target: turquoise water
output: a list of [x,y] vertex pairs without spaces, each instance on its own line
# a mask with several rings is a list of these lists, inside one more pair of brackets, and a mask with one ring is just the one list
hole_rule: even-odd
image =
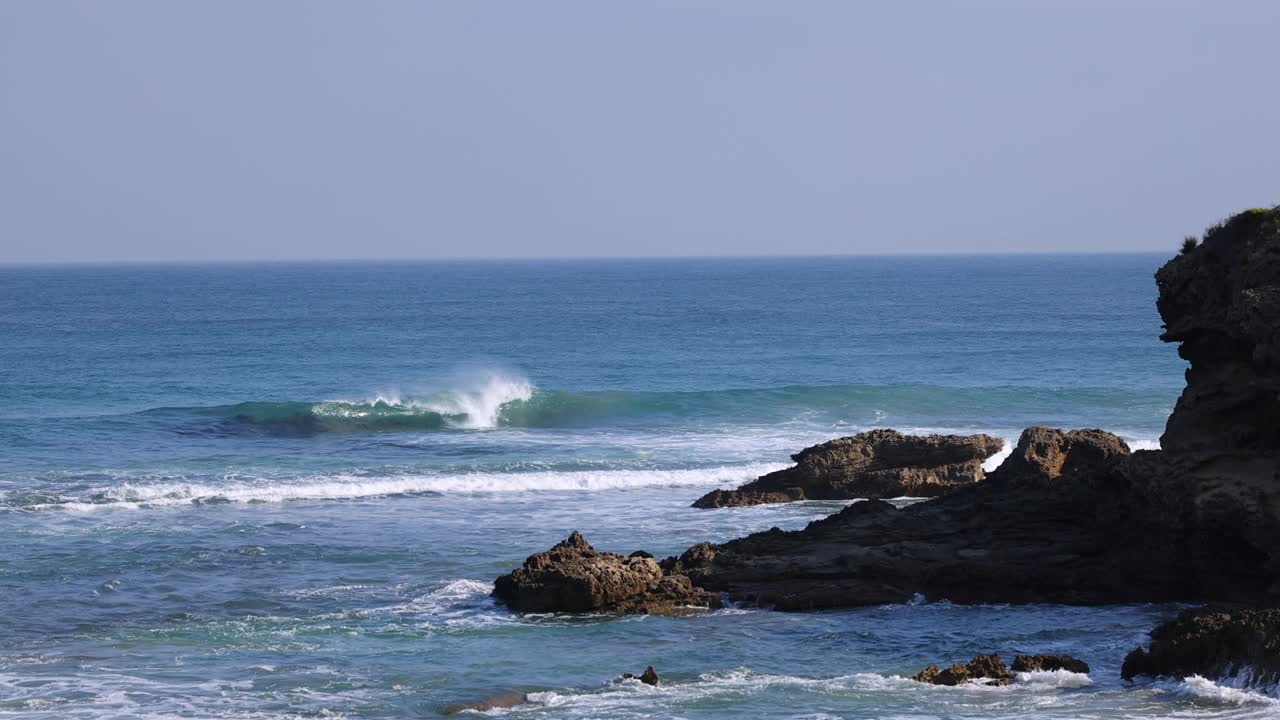
[[[797,615],[741,608],[682,618],[513,616],[487,598],[492,578],[578,528],[599,548],[664,554],[774,526],[796,527],[839,508],[823,502],[699,512],[687,506],[696,497],[785,465],[791,451],[869,427],[990,432],[1012,439],[1024,425],[1100,426],[1153,448],[1181,385],[1182,361],[1157,339],[1153,254],[1099,257],[884,258],[0,268],[0,716],[51,717],[432,717],[446,707],[515,689],[532,692],[530,704],[493,713],[513,717],[847,718],[1090,717],[1265,717],[1278,711],[1269,700],[1196,682],[1128,685],[1118,681],[1119,661],[1170,608],[957,607],[935,597],[910,605]],[[1034,677],[1009,688],[922,688],[901,679],[929,662],[960,660],[979,650],[1073,652],[1095,666],[1092,677]],[[610,679],[650,664],[667,680],[657,689]]]

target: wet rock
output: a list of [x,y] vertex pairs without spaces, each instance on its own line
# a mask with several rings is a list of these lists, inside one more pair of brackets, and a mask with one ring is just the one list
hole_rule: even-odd
[[1011,667],[1012,672],[1027,672],[1056,671],[1063,670],[1076,673],[1087,674],[1091,671],[1088,664],[1071,656],[1046,654],[1038,654],[1036,655],[1017,655]]
[[[643,683],[652,686],[657,686],[659,683],[659,677],[655,670],[652,666],[647,666],[644,672],[637,678]],[[622,679],[636,679],[635,675],[631,673],[623,673]]]
[[998,654],[977,654],[969,663],[957,663],[943,670],[933,663],[911,678],[919,682],[941,685],[953,686],[972,681],[985,680],[990,684],[1005,685],[1013,681],[1014,677]]
[[800,500],[838,500],[868,498],[919,497],[937,497],[956,487],[975,483],[983,478],[982,462],[1002,449],[1003,440],[985,435],[934,435],[920,436],[906,435],[890,429],[879,429],[831,441],[805,449],[792,456],[796,466],[765,475],[735,490],[715,490],[694,502],[694,507],[708,508],[789,502]]
[[1126,681],[1138,676],[1167,676],[1181,679],[1193,675],[1214,679],[1233,679],[1247,687],[1268,687],[1280,683],[1280,609],[1242,609],[1230,610],[1196,609],[1182,612],[1176,619],[1160,625],[1152,631],[1149,650],[1136,649],[1125,658],[1121,673]]
[[521,568],[496,579],[493,595],[513,610],[524,612],[602,612],[648,614],[670,614],[684,612],[693,607],[708,608],[720,606],[719,597],[693,585],[687,575],[666,573],[652,557],[634,555],[628,558],[616,553],[597,551],[576,531],[548,551],[529,556]]

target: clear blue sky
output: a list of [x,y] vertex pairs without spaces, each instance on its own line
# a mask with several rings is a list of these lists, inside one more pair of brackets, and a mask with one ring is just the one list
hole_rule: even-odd
[[0,4],[0,262],[660,255],[706,255],[1174,250],[1182,237],[1239,208],[1280,202],[1280,1],[1194,1],[752,2],[741,0],[682,2],[330,2],[9,0]]

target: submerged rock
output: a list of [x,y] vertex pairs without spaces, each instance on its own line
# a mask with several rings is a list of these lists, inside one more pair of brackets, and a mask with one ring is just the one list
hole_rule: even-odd
[[797,466],[765,475],[735,490],[715,490],[694,502],[693,507],[708,508],[810,500],[844,500],[848,499],[939,496],[956,487],[975,483],[983,478],[982,462],[1001,450],[1004,441],[987,435],[936,435],[920,436],[906,435],[890,429],[879,429],[809,447],[792,456]]
[[499,708],[510,708],[528,702],[528,696],[525,692],[514,691],[497,695],[481,700],[443,708],[443,714],[449,715],[469,711],[483,712]]
[[[652,686],[657,686],[659,683],[659,677],[655,670],[652,666],[647,666],[644,672],[637,678],[643,683]],[[635,675],[631,673],[623,673],[622,679],[636,679]]]
[[1209,609],[1183,611],[1176,619],[1160,625],[1151,632],[1151,641],[1149,650],[1136,649],[1125,658],[1121,673],[1126,681],[1138,676],[1167,676],[1181,679],[1193,675],[1214,679],[1234,679],[1247,687],[1267,687],[1280,683],[1280,609],[1245,609],[1225,611]]
[[1017,655],[1011,667],[1012,672],[1039,672],[1044,671],[1049,672],[1062,670],[1076,673],[1087,674],[1091,671],[1088,664],[1071,656],[1046,654],[1036,655]]
[[988,680],[988,684],[1007,685],[1015,678],[998,654],[977,654],[969,663],[957,663],[946,669],[940,669],[937,665],[931,664],[911,679],[919,682],[949,686],[953,686],[976,680]]
[[634,554],[629,557],[614,553],[597,551],[576,531],[548,551],[530,556],[519,569],[496,579],[493,595],[513,610],[525,612],[606,612],[644,614],[669,614],[683,612],[692,607],[709,608],[720,607],[719,596],[694,586],[686,576],[678,574],[668,575],[651,556]]

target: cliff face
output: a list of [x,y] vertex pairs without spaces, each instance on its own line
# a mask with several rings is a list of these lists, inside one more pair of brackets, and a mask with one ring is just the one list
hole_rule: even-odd
[[1280,210],[1247,210],[1206,233],[1205,241],[1197,248],[1168,262],[1156,275],[1159,292],[1158,307],[1166,327],[1162,340],[1180,343],[1179,354],[1190,363],[1186,387],[1168,421],[1161,447],[1168,452],[1275,453],[1280,444]]

